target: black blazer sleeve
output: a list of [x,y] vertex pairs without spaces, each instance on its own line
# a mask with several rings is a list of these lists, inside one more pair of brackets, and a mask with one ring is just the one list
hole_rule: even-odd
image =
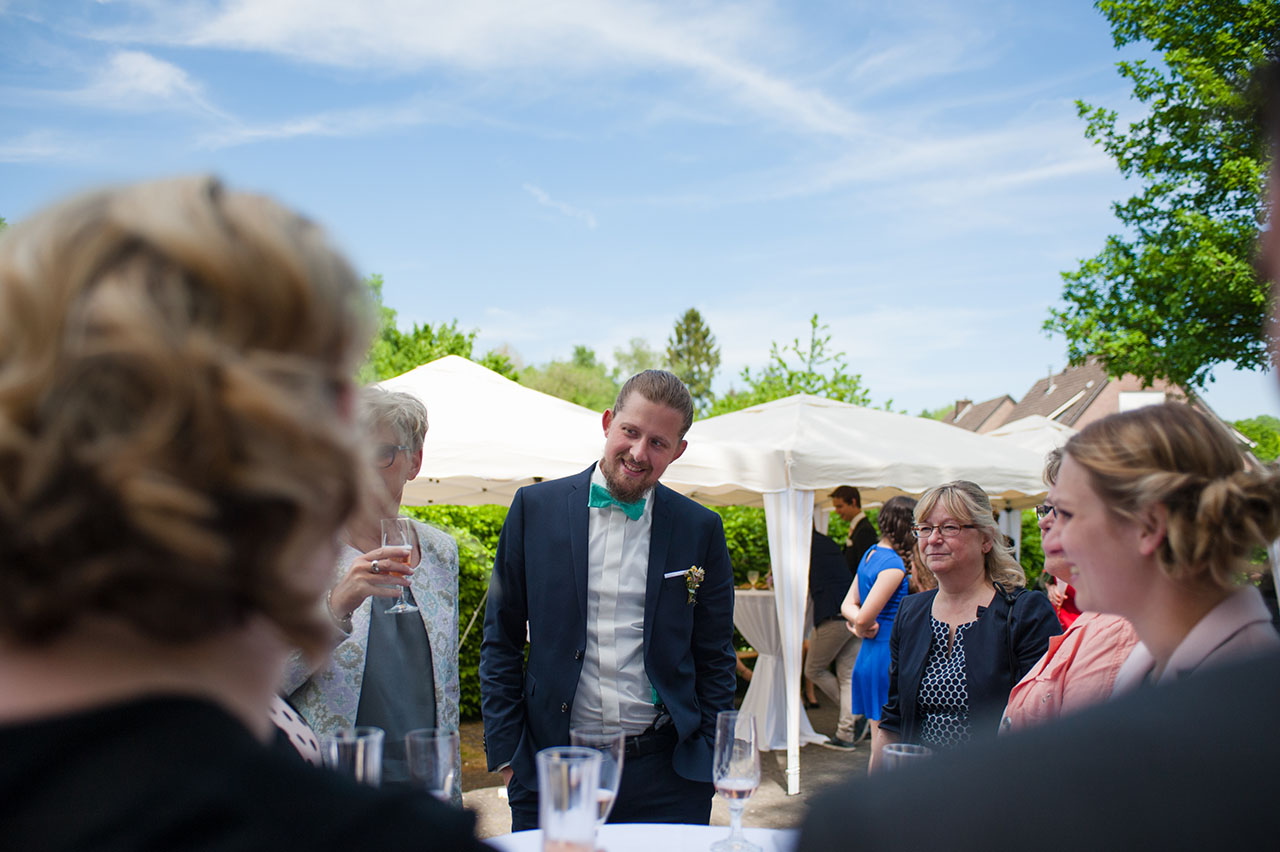
[[879,537],[872,523],[864,517],[855,527],[852,532],[850,545],[844,548],[844,553],[850,572],[855,576],[865,553],[878,542]]

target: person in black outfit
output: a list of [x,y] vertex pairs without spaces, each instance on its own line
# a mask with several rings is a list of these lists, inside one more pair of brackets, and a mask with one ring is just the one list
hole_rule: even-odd
[[[809,590],[813,603],[813,631],[808,641],[808,650],[804,666],[804,675],[840,707],[836,732],[822,745],[837,750],[852,750],[867,727],[863,716],[854,717],[851,710],[852,673],[861,642],[849,629],[840,611],[841,604],[853,580],[839,547],[832,540],[815,529],[812,534],[809,575]],[[835,675],[829,668],[834,661]]]
[[264,198],[227,191],[214,179],[195,178],[136,185],[84,195],[18,224],[0,242],[0,759],[0,845],[7,849],[84,850],[477,849],[472,816],[417,792],[386,795],[272,749],[269,708],[291,646],[319,653],[333,636],[321,601],[334,555],[335,533],[360,501],[366,460],[354,430],[352,369],[366,350],[371,323],[362,284],[314,225]]
[[833,490],[830,495],[834,511],[845,521],[850,523],[843,550],[851,577],[855,576],[863,556],[879,539],[879,535],[871,521],[867,518],[862,509],[859,490],[854,486],[842,485]]

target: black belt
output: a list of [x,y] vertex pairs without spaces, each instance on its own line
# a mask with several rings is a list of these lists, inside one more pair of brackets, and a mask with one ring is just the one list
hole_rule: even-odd
[[640,734],[626,737],[624,747],[624,754],[628,757],[636,757],[669,751],[673,748],[677,740],[677,732],[674,724],[669,723],[659,728],[646,730]]

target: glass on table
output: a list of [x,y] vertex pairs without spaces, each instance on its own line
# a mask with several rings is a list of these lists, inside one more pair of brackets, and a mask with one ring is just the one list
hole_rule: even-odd
[[747,571],[747,579],[753,590],[757,585],[760,575],[759,571],[755,569]]
[[602,760],[597,795],[598,813],[597,826],[605,823],[616,799],[621,781],[625,748],[625,733],[619,729],[576,727],[570,729],[570,737],[571,745],[596,749],[602,754]]
[[749,842],[743,833],[741,823],[747,801],[759,786],[761,774],[754,716],[747,711],[721,711],[717,716],[716,733],[713,757],[713,780],[716,792],[724,798],[730,812],[731,832],[728,837],[711,845],[712,852],[762,852],[760,847]]
[[539,822],[542,835],[543,852],[593,852],[597,827],[599,782],[602,754],[597,749],[578,746],[545,748],[535,756],[539,793]]
[[[417,536],[409,518],[388,518],[381,521],[383,547],[394,547],[403,549],[403,557],[390,557],[386,561],[397,563],[408,570],[417,567],[421,560],[421,554]],[[395,614],[417,612],[419,608],[407,599],[407,587],[401,587],[400,596],[396,604],[388,608],[385,612]]]
[[385,732],[381,728],[369,726],[359,726],[340,730],[325,738],[322,744],[322,752],[326,766],[361,783],[380,788],[383,750]]
[[406,756],[408,771],[412,786],[427,792],[442,802],[450,803],[456,778],[456,768],[460,752],[460,739],[458,730],[450,728],[424,728],[408,731],[405,736]]

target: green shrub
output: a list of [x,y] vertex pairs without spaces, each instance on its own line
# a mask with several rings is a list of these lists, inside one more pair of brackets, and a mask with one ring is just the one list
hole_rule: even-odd
[[1043,572],[1044,558],[1040,533],[1035,512],[1031,510],[1024,510],[1021,514],[1021,546],[1020,561],[1027,578],[1027,588],[1032,589],[1038,588],[1038,584]]

